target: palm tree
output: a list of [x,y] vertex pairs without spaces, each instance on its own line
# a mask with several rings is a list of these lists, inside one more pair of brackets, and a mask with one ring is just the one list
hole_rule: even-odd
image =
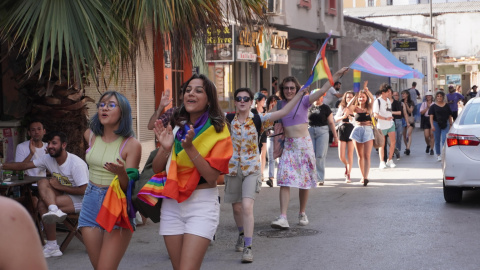
[[145,45],[145,28],[151,24],[156,35],[160,35],[164,43],[178,49],[172,52],[174,58],[185,54],[192,56],[196,44],[203,43],[207,27],[220,28],[230,19],[247,26],[265,23],[266,19],[263,15],[264,0],[120,0],[78,0],[74,1],[54,0],[3,0],[0,4],[0,60],[2,64],[2,74],[4,105],[3,111],[16,118],[31,117],[43,119],[47,129],[65,131],[70,138],[69,151],[83,157],[85,149],[82,134],[87,125],[86,110],[86,102],[94,102],[84,95],[84,85],[92,82],[97,83],[97,77],[108,65],[109,77],[118,79],[118,71],[134,63],[141,46]]

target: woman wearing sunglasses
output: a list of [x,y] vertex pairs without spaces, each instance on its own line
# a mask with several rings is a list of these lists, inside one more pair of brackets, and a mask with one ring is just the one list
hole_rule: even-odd
[[[277,185],[280,186],[280,208],[281,212],[279,217],[271,223],[271,228],[282,229],[288,229],[287,210],[290,197],[290,187],[299,188],[300,209],[299,214],[299,225],[306,226],[309,222],[305,212],[309,189],[315,187],[317,182],[316,163],[315,155],[311,138],[308,129],[308,108],[326,92],[330,86],[329,82],[325,83],[319,91],[307,96],[303,96],[301,100],[297,102],[294,99],[298,93],[301,87],[296,78],[290,75],[284,79],[280,86],[280,93],[283,100],[278,102],[284,107],[291,103],[295,103],[295,109],[282,119],[285,138],[283,154],[280,158],[277,173]],[[333,75],[333,80],[337,81],[349,68],[343,68]]]
[[[242,260],[243,263],[248,263],[253,261],[252,242],[254,223],[253,207],[256,193],[259,193],[262,184],[261,177],[263,171],[261,171],[261,162],[259,158],[258,135],[255,119],[261,120],[261,128],[260,135],[266,129],[272,126],[273,122],[285,116],[292,110],[303,94],[303,91],[299,91],[292,99],[292,101],[280,110],[270,113],[255,115],[250,110],[254,97],[252,91],[248,88],[238,88],[234,94],[236,112],[231,123],[231,135],[233,146],[233,155],[229,162],[229,172],[225,177],[225,203],[232,203],[234,217],[239,233],[235,248],[238,253],[243,251]],[[231,119],[232,115],[227,115],[227,119]]]

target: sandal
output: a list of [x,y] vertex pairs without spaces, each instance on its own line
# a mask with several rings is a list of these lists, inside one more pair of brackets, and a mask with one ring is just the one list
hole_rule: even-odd
[[273,187],[273,178],[269,178],[266,182],[266,183],[269,187]]
[[351,175],[347,174],[346,175],[345,183],[351,183],[350,176]]
[[368,179],[364,179],[363,185],[366,186],[368,186],[366,185],[370,182],[369,181]]

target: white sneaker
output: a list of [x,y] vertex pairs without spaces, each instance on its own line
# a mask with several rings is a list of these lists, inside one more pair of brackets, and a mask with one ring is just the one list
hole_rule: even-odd
[[45,258],[54,257],[62,256],[63,254],[60,250],[58,245],[45,245],[43,251],[44,256]]
[[386,163],[383,161],[381,161],[379,167],[379,169],[385,169],[386,167]]
[[302,226],[305,226],[309,224],[309,222],[306,214],[299,214],[299,222],[298,224]]
[[391,168],[395,168],[396,167],[396,163],[395,165],[392,159],[388,159],[390,160],[387,160],[386,165],[387,166]]
[[55,210],[57,211],[50,211],[46,213],[42,216],[42,219],[45,224],[53,224],[59,222],[63,222],[67,216],[68,215],[59,209]]
[[442,161],[441,157],[439,154],[437,157],[437,161],[440,162]]
[[277,219],[272,222],[271,223],[271,227],[275,229],[280,229],[284,230],[289,229],[289,227],[288,220],[282,217],[277,217]]

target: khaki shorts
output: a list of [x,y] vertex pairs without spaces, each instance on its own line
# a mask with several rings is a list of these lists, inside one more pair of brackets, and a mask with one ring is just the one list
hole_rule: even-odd
[[225,175],[225,188],[224,203],[237,203],[242,201],[242,198],[248,198],[255,199],[256,193],[259,193],[261,188],[262,183],[261,178],[260,172],[255,172],[247,176],[243,176],[242,172],[239,167],[236,176]]

